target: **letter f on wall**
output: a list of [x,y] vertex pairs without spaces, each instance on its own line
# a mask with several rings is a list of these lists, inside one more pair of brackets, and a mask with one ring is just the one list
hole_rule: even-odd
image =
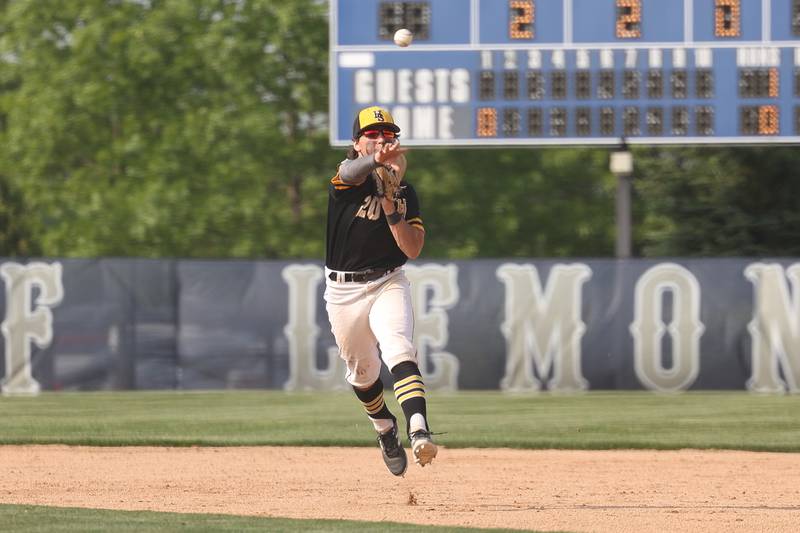
[[[6,263],[0,266],[0,275],[5,283],[6,297],[6,316],[0,327],[5,339],[5,376],[0,382],[0,390],[5,394],[38,394],[41,385],[32,377],[31,350],[31,340],[40,348],[46,348],[51,344],[53,332],[51,307],[60,303],[63,298],[62,267],[60,263],[47,264],[35,262],[25,265],[14,263]],[[40,291],[33,302],[34,287]]]

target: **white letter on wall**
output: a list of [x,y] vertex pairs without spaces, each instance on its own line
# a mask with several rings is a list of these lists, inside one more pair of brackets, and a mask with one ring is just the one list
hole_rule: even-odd
[[[699,372],[700,364],[699,342],[705,327],[700,321],[700,289],[696,277],[687,269],[674,263],[663,263],[655,266],[646,271],[636,283],[635,294],[634,321],[629,328],[634,340],[634,368],[639,379],[648,389],[668,392],[687,389],[695,380]],[[663,368],[662,339],[665,333],[669,334],[672,341],[672,368]],[[662,317],[664,294],[671,292],[673,300],[673,314],[671,322],[665,326]]]
[[[588,266],[581,264],[565,265],[557,264],[551,269],[546,290],[543,291],[536,267],[529,265],[503,264],[497,269],[496,275],[505,285],[505,319],[501,327],[507,346],[505,374],[500,385],[503,390],[540,390],[542,381],[548,377],[552,367],[553,377],[548,383],[548,388],[553,391],[576,391],[588,389],[588,383],[582,376],[580,342],[586,327],[581,319],[582,301],[582,286],[592,275]],[[539,378],[534,375],[534,365]]]
[[[449,339],[449,321],[446,311],[458,303],[459,295],[457,279],[458,270],[454,264],[446,265],[427,264],[420,266],[406,265],[404,269],[411,284],[414,321],[414,343],[417,350],[419,366],[423,374],[426,387],[431,390],[458,390],[459,361],[454,355],[441,349],[445,347]],[[428,372],[428,358],[432,361],[433,371]],[[430,301],[425,300],[430,288]],[[431,352],[427,353],[430,346]]]
[[319,328],[316,323],[316,308],[319,281],[323,278],[323,270],[315,265],[289,265],[283,269],[282,276],[288,286],[288,310],[289,320],[284,329],[289,345],[289,377],[284,385],[284,390],[333,390],[346,388],[346,383],[344,379],[345,367],[344,361],[339,357],[337,348],[331,347],[327,351],[328,361],[328,370],[319,370],[316,365],[316,347],[319,334]]
[[[60,303],[63,298],[62,267],[60,263],[47,264],[35,262],[27,265],[15,263],[6,263],[0,266],[0,275],[4,280],[6,292],[6,316],[0,327],[5,338],[5,376],[0,383],[0,388],[4,394],[37,394],[40,390],[40,384],[32,377],[31,350],[30,342],[34,341],[39,348],[47,348],[52,340],[52,313],[50,308]],[[35,286],[39,288],[39,293],[32,305],[33,290]]]
[[[748,325],[748,330],[751,336],[752,374],[747,383],[747,389],[756,392],[783,392],[787,389],[791,392],[800,392],[800,263],[796,263],[785,269],[792,286],[791,295],[782,268],[779,264],[756,263],[745,268],[745,275],[754,287],[754,307],[752,320]],[[782,369],[785,382],[780,377],[778,368]]]

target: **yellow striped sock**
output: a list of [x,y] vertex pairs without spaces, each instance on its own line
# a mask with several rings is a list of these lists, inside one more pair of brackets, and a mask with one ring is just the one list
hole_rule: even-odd
[[383,391],[381,390],[378,396],[372,400],[368,402],[361,402],[365,410],[369,415],[375,415],[381,411],[384,408],[385,404],[383,395]]
[[394,391],[396,399],[401,405],[406,401],[412,398],[425,397],[425,389],[424,384],[420,375],[412,375],[397,381],[394,385]]

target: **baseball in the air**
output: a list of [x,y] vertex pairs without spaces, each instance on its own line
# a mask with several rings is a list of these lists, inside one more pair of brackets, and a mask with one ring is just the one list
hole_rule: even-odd
[[396,31],[394,35],[394,40],[395,44],[401,47],[406,47],[410,45],[413,39],[413,34],[407,29],[402,28]]

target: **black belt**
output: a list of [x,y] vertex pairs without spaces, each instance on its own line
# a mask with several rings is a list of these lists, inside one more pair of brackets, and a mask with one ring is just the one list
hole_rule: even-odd
[[[363,283],[376,280],[397,269],[397,267],[386,269],[370,269],[358,272],[343,272],[343,281],[348,282]],[[333,281],[338,281],[337,271],[330,272],[328,277]]]

